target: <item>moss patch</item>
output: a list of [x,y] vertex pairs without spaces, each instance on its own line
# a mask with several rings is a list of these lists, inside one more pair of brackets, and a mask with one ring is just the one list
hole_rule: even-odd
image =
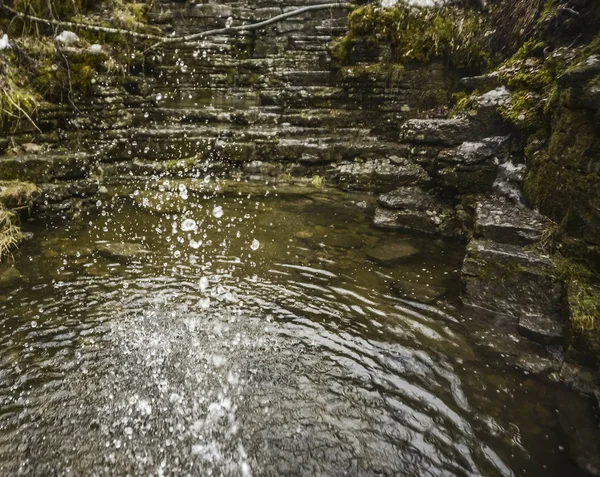
[[402,64],[411,63],[426,63],[435,59],[441,59],[454,68],[472,70],[479,70],[487,65],[489,58],[481,43],[482,25],[480,18],[471,12],[452,8],[412,8],[400,2],[397,6],[390,8],[381,8],[371,5],[360,7],[351,12],[348,18],[348,33],[333,44],[332,55],[341,64],[347,64],[355,41],[359,39],[373,46],[384,45],[390,52],[385,62]]

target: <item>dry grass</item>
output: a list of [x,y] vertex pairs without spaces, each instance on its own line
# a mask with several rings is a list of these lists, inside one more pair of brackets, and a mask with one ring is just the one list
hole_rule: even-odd
[[6,257],[11,256],[11,249],[23,240],[23,235],[19,226],[18,225],[18,219],[15,213],[7,209],[4,205],[0,205],[0,262],[4,260]]
[[0,202],[9,208],[29,207],[32,203],[39,193],[38,187],[32,183],[12,181],[0,181]]

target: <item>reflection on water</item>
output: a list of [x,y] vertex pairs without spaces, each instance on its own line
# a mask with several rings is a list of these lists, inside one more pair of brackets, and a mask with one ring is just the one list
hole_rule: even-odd
[[15,263],[29,283],[2,298],[0,343],[0,463],[3,475],[322,475],[574,475],[557,435],[552,389],[490,367],[467,341],[457,299],[462,247],[433,240],[371,229],[363,209],[371,207],[372,198],[270,186],[229,188],[207,180],[153,183],[143,189],[117,187],[98,203],[100,214],[50,230],[38,230]]

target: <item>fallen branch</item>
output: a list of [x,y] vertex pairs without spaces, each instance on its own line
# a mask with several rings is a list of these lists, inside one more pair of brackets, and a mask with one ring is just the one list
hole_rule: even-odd
[[213,36],[223,34],[230,34],[238,32],[254,31],[282,21],[288,18],[312,11],[322,10],[335,8],[350,9],[356,8],[354,4],[348,3],[331,3],[308,6],[300,8],[284,13],[263,21],[251,24],[232,27],[220,28],[183,36],[165,38],[148,49],[153,49],[164,44],[188,42],[198,40],[209,36]]
[[0,2],[0,8],[20,18],[31,21],[64,28],[83,29],[100,32],[118,34],[130,36],[147,40],[158,40],[158,42],[150,47],[147,51],[162,45],[194,41],[211,36],[241,32],[258,30],[292,17],[308,12],[335,8],[348,9],[352,9],[356,6],[350,3],[336,2],[338,3],[331,3],[308,6],[296,9],[257,23],[226,28],[215,29],[188,35],[168,37],[137,32],[129,30],[60,20],[42,18],[26,14],[13,9]]

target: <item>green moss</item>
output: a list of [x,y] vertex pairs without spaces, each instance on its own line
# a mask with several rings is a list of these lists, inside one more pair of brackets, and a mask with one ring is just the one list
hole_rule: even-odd
[[529,133],[533,133],[543,124],[542,117],[543,113],[542,98],[539,94],[526,90],[521,90],[514,92],[509,105],[501,106],[498,110],[501,116],[507,121],[523,132]]
[[480,21],[474,13],[448,8],[412,8],[402,3],[392,8],[380,8],[370,5],[357,8],[348,16],[348,34],[333,44],[332,55],[341,64],[345,64],[350,57],[355,40],[388,47],[390,52],[387,62],[394,63],[425,63],[435,59],[446,61],[450,66],[460,69],[478,70],[487,65],[489,58],[480,40],[482,34]]
[[567,286],[567,303],[569,311],[571,325],[575,328],[581,330],[591,330],[595,328],[596,324],[596,319],[600,314],[600,288],[596,285],[600,281],[600,277],[584,265],[576,262],[560,255],[553,256],[553,259],[561,277],[565,282]]
[[450,113],[450,117],[463,116],[461,115],[472,116],[477,113],[477,108],[476,101],[473,99],[480,95],[479,91],[475,90],[470,95],[463,91],[459,92],[453,94],[451,98],[452,104],[454,105]]
[[193,170],[199,159],[195,156],[186,158],[170,160],[164,163],[165,172],[173,174],[178,173],[194,171]]

